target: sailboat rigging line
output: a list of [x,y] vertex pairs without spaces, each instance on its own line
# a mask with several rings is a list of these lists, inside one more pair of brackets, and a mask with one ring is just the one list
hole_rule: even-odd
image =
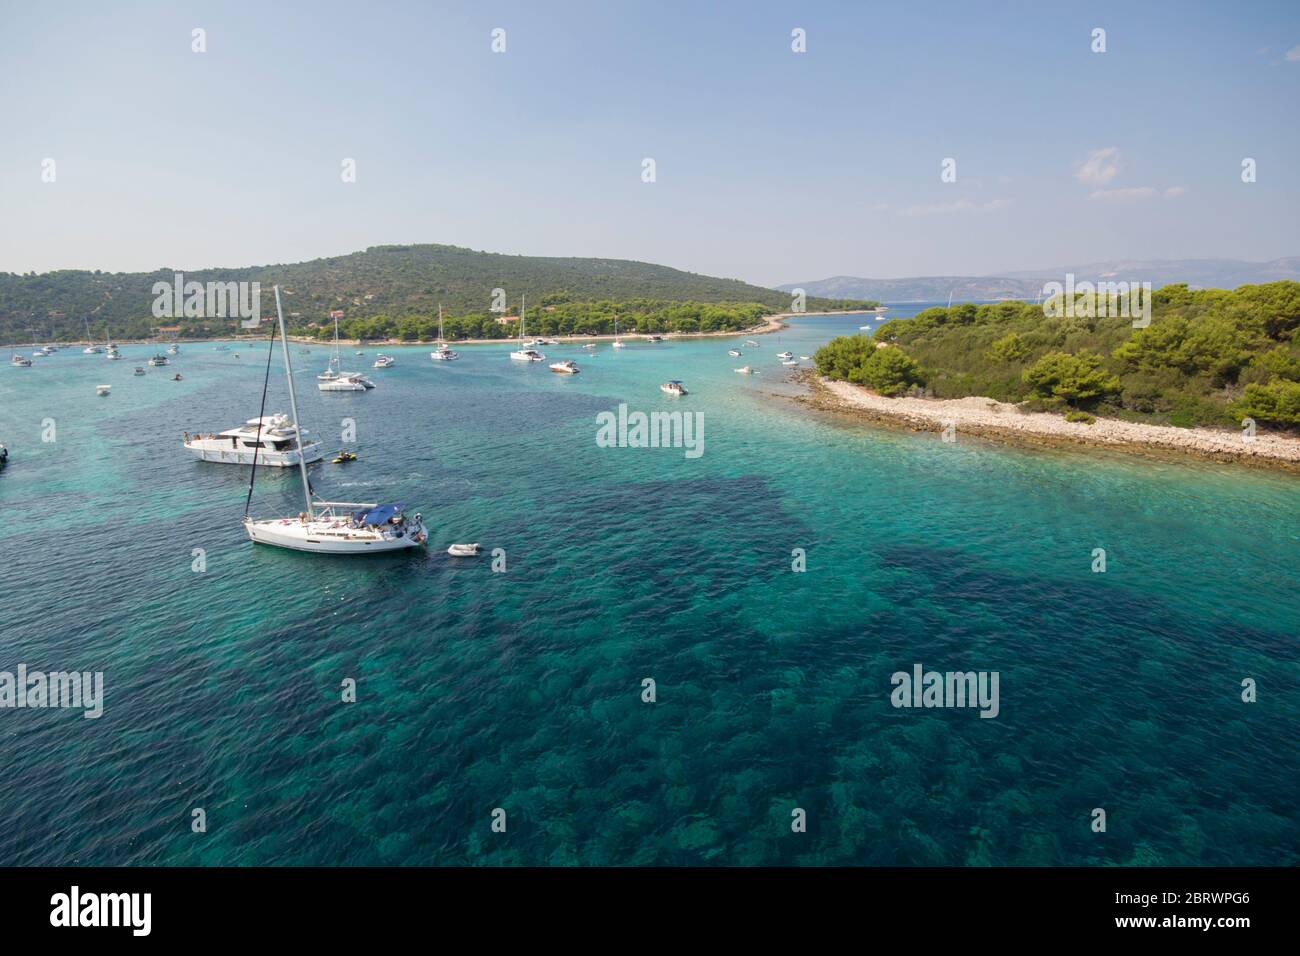
[[[260,437],[265,411],[271,363],[274,352],[274,343],[276,331],[276,327],[273,323],[268,351],[268,360],[265,374],[264,385],[259,412],[257,430],[254,449],[254,455],[246,501],[245,516],[247,517],[250,510],[258,457],[261,447]],[[301,447],[298,453],[302,453]]]

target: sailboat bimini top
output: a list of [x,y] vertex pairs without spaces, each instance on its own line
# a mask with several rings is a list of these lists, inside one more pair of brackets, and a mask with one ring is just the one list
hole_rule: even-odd
[[403,511],[406,505],[399,503],[378,504],[365,511],[356,512],[353,516],[353,520],[362,525],[381,525],[387,522],[395,515]]

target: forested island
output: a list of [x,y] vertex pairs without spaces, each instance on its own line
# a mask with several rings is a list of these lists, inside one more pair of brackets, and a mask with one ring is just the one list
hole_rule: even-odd
[[1016,301],[982,305],[968,303],[927,309],[916,316],[884,323],[870,335],[838,336],[815,354],[817,373],[828,378],[865,386],[883,395],[950,399],[977,396],[1019,405],[1019,410],[1059,412],[1072,422],[1090,422],[1100,417],[1160,425],[1241,428],[1244,419],[1283,430],[1300,431],[1300,282],[1281,281],[1226,290],[1192,290],[1180,283],[1153,291],[1150,326],[1139,328],[1110,301],[1082,294],[1074,299],[1071,317],[1049,317],[1041,305]]
[[[528,295],[529,331],[541,334],[613,332],[613,315],[620,315],[620,329],[654,332],[734,331],[753,326],[761,316],[790,309],[791,295],[776,290],[632,260],[504,255],[445,245],[374,246],[362,252],[293,264],[184,271],[185,283],[260,282],[263,317],[274,315],[270,287],[281,285],[288,324],[300,335],[334,334],[330,313],[342,313],[341,332],[351,338],[416,340],[436,338],[438,306],[445,307],[447,338],[501,338],[517,334],[517,323],[497,321],[517,313],[521,295]],[[240,330],[238,320],[195,317],[159,319],[152,312],[155,283],[172,283],[178,270],[164,269],[146,274],[73,270],[24,274],[0,273],[0,342],[77,341],[89,335],[96,340],[149,338],[163,325],[183,339],[229,336]],[[872,308],[875,301],[809,297],[808,312]],[[502,300],[508,312],[491,311]]]

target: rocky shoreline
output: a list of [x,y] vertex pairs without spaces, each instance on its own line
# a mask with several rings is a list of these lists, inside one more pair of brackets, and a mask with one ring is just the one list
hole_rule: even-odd
[[956,399],[887,398],[851,383],[826,379],[809,368],[792,377],[810,390],[795,400],[815,409],[846,414],[857,420],[912,431],[938,433],[951,423],[959,439],[964,434],[1013,444],[1058,447],[1093,447],[1137,452],[1163,458],[1191,456],[1221,462],[1232,462],[1300,473],[1300,439],[1258,431],[1252,440],[1245,439],[1241,432],[1201,428],[1189,429],[1099,418],[1091,424],[1065,421],[1062,416],[1043,412],[1022,412],[1016,405],[979,397]]

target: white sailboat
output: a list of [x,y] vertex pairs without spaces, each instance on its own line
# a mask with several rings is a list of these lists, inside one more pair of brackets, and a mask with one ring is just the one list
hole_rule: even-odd
[[621,349],[625,347],[625,344],[618,338],[618,316],[616,315],[614,320],[615,330],[614,332],[615,338],[611,346],[616,349]]
[[[294,517],[262,519],[251,518],[247,508],[242,522],[252,542],[307,552],[346,555],[395,551],[423,546],[428,536],[420,514],[408,517],[401,503],[355,503],[322,501],[315,498],[308,479],[306,464],[301,455],[297,457],[303,489],[305,510]],[[282,341],[283,356],[296,444],[301,447],[292,369],[278,285],[275,289],[278,323]],[[254,463],[249,490],[249,503],[257,468]]]
[[443,308],[440,302],[439,307],[439,340],[437,349],[430,353],[431,360],[440,361],[450,361],[458,359],[459,355],[447,345],[444,339],[443,322]]
[[91,334],[89,329],[88,318],[83,317],[87,337],[88,345],[83,350],[83,354],[99,354],[105,350],[92,342],[91,338]]
[[510,359],[514,361],[531,362],[545,361],[545,355],[533,348],[526,346],[524,337],[526,317],[526,295],[521,298],[520,323],[520,348],[510,353]]
[[360,373],[342,371],[339,347],[339,336],[338,319],[335,318],[335,336],[332,354],[327,364],[327,370],[317,375],[319,391],[328,392],[362,392],[375,387],[374,383]]

